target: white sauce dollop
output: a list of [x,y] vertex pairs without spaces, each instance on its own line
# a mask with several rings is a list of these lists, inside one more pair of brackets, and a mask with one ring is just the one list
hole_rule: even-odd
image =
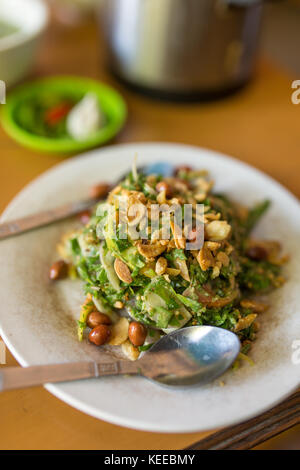
[[91,135],[97,131],[104,125],[105,121],[105,115],[102,113],[97,96],[92,93],[88,93],[80,102],[76,104],[70,112],[67,118],[67,131],[74,139],[79,140],[83,140],[88,139]]

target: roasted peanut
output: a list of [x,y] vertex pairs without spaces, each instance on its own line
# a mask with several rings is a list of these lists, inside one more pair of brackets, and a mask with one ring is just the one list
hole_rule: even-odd
[[259,245],[253,245],[248,248],[246,252],[246,255],[250,258],[257,261],[266,259],[268,257],[268,253],[267,250],[263,247]]
[[56,280],[61,279],[66,277],[68,272],[68,264],[63,260],[59,260],[55,262],[54,262],[51,267],[49,273],[49,278],[52,280]]
[[89,341],[94,344],[98,346],[102,345],[108,342],[111,332],[111,328],[107,325],[101,324],[92,329],[92,330],[89,335]]
[[100,183],[95,185],[90,188],[89,193],[90,198],[97,199],[101,199],[105,198],[110,190],[111,186],[107,183]]
[[129,338],[131,342],[134,346],[141,346],[144,344],[147,334],[147,330],[145,326],[141,323],[134,321],[130,323],[128,333]]
[[88,210],[81,212],[78,216],[82,224],[83,223],[85,225],[89,222],[91,215],[90,211]]
[[99,325],[103,324],[105,325],[109,325],[111,324],[111,320],[108,315],[105,314],[97,311],[93,311],[88,315],[87,322],[88,327],[93,329],[94,328]]

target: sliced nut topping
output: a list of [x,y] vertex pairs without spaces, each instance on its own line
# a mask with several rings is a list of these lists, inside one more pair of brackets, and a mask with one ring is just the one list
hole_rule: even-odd
[[206,244],[205,243],[197,255],[197,259],[202,270],[205,271],[211,267],[215,266],[214,265],[214,258],[211,252],[208,248]]
[[234,251],[234,247],[230,244],[227,242],[225,242],[225,251],[227,255],[229,255]]
[[180,249],[185,249],[186,245],[186,241],[184,235],[183,237],[182,230],[172,221],[170,221],[170,224],[176,247]]
[[220,261],[216,261],[215,266],[214,264],[212,276],[213,279],[219,276],[220,275],[220,271],[222,266],[222,263]]
[[170,235],[169,231],[167,226],[158,230],[154,230],[151,236],[151,241],[160,240],[160,243],[163,244],[167,245],[169,243]]
[[175,248],[176,248],[175,240],[173,239],[169,241],[167,249],[168,252],[174,249]]
[[189,273],[187,266],[186,261],[178,258],[175,261],[174,259],[174,263],[176,267],[176,268],[180,269],[180,273],[183,278],[189,282],[190,282],[190,278]]
[[228,266],[230,261],[228,255],[226,253],[221,251],[217,255],[217,259],[221,264],[222,265],[226,267]]
[[118,194],[120,191],[121,193],[122,188],[121,185],[117,185],[109,194],[108,200],[110,197],[111,196]]
[[114,264],[114,268],[117,275],[120,280],[128,284],[129,284],[132,282],[132,278],[131,273],[128,267],[123,261],[118,258],[116,258]]
[[129,322],[127,318],[123,317],[121,317],[118,321],[118,322],[113,325],[111,329],[111,334],[109,342],[110,345],[116,345],[116,346],[120,345],[125,341],[128,339],[128,334]]
[[194,197],[197,202],[203,202],[206,198],[206,193],[204,192],[200,192],[196,194],[195,193]]
[[221,244],[217,242],[208,241],[206,242],[205,243],[205,244],[209,250],[213,252],[214,254],[221,246]]
[[179,275],[180,273],[180,269],[170,268],[169,267],[166,269],[166,273],[169,275],[174,277]]
[[137,360],[140,354],[139,349],[136,347],[127,339],[124,343],[123,341],[121,348],[123,353],[129,360],[133,361]]
[[225,252],[217,252],[220,247],[221,247],[221,243],[218,242],[206,241],[203,246],[201,250],[197,253],[198,252],[191,252],[196,258],[199,263],[202,270],[205,271],[211,267],[213,268],[212,275],[213,279],[219,276],[222,266],[228,266],[230,261],[229,258]]
[[134,204],[141,203],[143,204],[147,202],[147,199],[143,192],[137,191],[129,191],[128,194],[128,202],[129,206],[133,205]]
[[249,327],[255,320],[257,316],[257,314],[250,314],[243,318],[240,318],[238,322],[235,327],[235,332],[237,332],[244,329]]
[[243,299],[240,303],[240,305],[244,308],[252,310],[257,313],[261,313],[265,311],[269,308],[269,306],[263,303],[248,299]]
[[165,273],[167,268],[167,260],[165,258],[161,257],[157,260],[155,267],[155,271],[157,275],[161,275]]
[[221,216],[221,213],[217,213],[211,212],[212,213],[207,213],[205,216],[206,219],[209,220],[220,220]]
[[178,249],[185,249],[186,245],[186,241],[185,238],[179,238],[177,239],[173,239],[175,240],[175,244]]
[[163,204],[167,202],[166,195],[166,191],[164,190],[160,192],[157,197],[157,201],[159,204]]
[[212,221],[205,226],[206,237],[208,240],[217,241],[222,241],[226,239],[229,235],[231,231],[231,226],[225,221]]
[[137,244],[137,248],[140,254],[147,259],[151,259],[155,258],[161,254],[166,250],[166,245],[162,245],[158,240],[156,243],[152,244],[144,244],[140,242]]

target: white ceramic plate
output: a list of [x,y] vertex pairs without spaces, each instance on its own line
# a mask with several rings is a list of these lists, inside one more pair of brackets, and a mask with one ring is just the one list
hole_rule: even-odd
[[[222,427],[245,420],[269,408],[292,392],[300,383],[300,365],[292,364],[293,342],[300,339],[300,247],[299,243],[300,225],[300,207],[298,201],[286,190],[267,176],[237,160],[203,149],[180,145],[162,144],[131,144],[105,148],[65,162],[44,174],[24,189],[7,208],[2,220],[9,220],[86,196],[89,185],[103,180],[112,181],[128,169],[137,151],[140,165],[157,160],[170,161],[175,164],[186,164],[210,170],[217,183],[216,187],[248,205],[267,197],[273,200],[272,208],[259,226],[259,235],[280,240],[292,259],[285,269],[288,280],[284,287],[271,295],[272,308],[260,317],[261,329],[252,351],[255,366],[245,365],[235,372],[230,371],[221,379],[226,383],[222,388],[217,381],[207,386],[180,390],[164,388],[142,378],[105,378],[57,385],[49,384],[46,389],[69,404],[93,416],[117,424],[142,430],[166,432],[190,432]],[[55,247],[62,233],[70,228],[73,222],[68,221],[0,242],[0,293],[1,303],[0,316],[1,334],[10,349],[22,366],[45,363],[82,360],[91,358],[101,360],[104,354],[103,349],[77,342],[75,322],[83,296],[80,282],[62,281],[52,285],[48,280],[48,269],[55,256]]]

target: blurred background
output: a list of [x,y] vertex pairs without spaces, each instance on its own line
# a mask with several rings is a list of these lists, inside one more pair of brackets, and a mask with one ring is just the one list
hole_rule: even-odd
[[[64,100],[44,106],[52,106],[50,116],[55,116],[55,128],[47,122],[43,128],[25,122],[29,115],[41,117],[39,89],[32,87],[33,80],[52,76],[71,75],[91,78],[109,85],[123,97],[128,108],[127,119],[102,144],[141,141],[172,141],[209,147],[232,155],[261,169],[289,188],[296,196],[300,196],[298,173],[300,169],[299,140],[299,107],[291,102],[292,82],[300,78],[300,0],[115,0],[0,0],[0,79],[8,85],[7,105],[2,105],[4,117],[0,131],[0,212],[23,186],[42,172],[77,152],[51,151],[52,143],[64,138],[76,140],[67,125],[69,109]],[[39,449],[43,446],[38,437],[52,427],[56,432],[48,446],[61,446],[59,438],[69,432],[73,437],[69,446],[80,446],[80,432],[84,425],[91,439],[86,448],[92,445],[96,426],[102,427],[103,449],[107,449],[113,440],[121,448],[182,448],[196,440],[197,436],[166,437],[119,429],[115,426],[99,422],[91,424],[91,419],[62,404],[57,405],[54,397],[49,398],[45,390],[20,392],[7,398],[1,419],[6,432],[0,444],[12,449],[17,443],[14,438],[16,420],[23,423],[24,434],[19,434],[20,445],[30,448],[28,434]],[[300,425],[261,445],[259,449],[300,449]],[[15,114],[7,112],[19,84],[31,86],[31,102],[27,105],[25,116],[12,124]],[[87,140],[86,148],[100,145],[100,141]],[[4,408],[4,401],[0,396],[0,409]],[[50,418],[45,405],[49,401]],[[10,365],[16,363],[9,355]],[[21,403],[16,411],[14,402]],[[13,131],[17,125],[22,132]],[[67,88],[72,89],[72,78]]]

